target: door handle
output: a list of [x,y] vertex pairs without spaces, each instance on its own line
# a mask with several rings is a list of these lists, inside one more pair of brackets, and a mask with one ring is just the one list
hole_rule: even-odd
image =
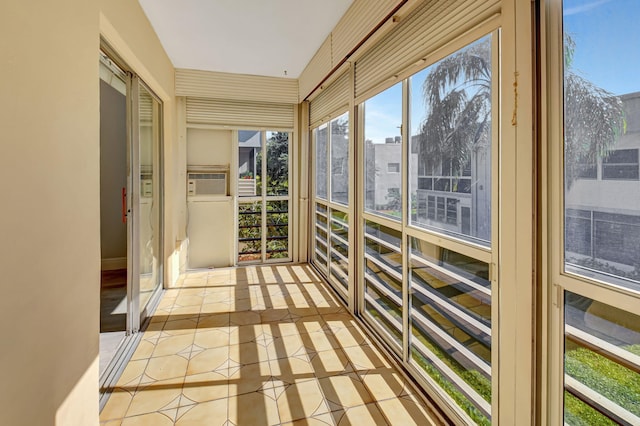
[[126,223],[127,219],[127,212],[126,203],[127,205],[126,198],[126,189],[124,186],[122,189],[122,223]]

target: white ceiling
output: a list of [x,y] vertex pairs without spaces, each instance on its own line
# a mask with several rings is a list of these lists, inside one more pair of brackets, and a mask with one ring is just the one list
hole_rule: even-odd
[[182,68],[281,77],[298,78],[304,68],[350,5],[353,0],[151,0],[139,0],[175,68]]

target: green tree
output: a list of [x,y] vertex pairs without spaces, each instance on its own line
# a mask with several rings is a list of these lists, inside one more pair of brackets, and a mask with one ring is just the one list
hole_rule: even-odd
[[[267,141],[266,152],[267,180],[266,184],[267,191],[267,195],[282,195],[287,193],[288,189],[288,167],[289,133],[285,132],[274,132]],[[262,156],[260,152],[256,158],[257,170],[262,170]]]
[[[491,121],[491,37],[486,37],[447,57],[435,65],[425,80],[423,90],[427,115],[420,128],[418,137],[420,160],[433,167],[443,160],[451,161],[453,170],[460,172],[468,162],[474,149],[488,147]],[[564,39],[565,63],[564,85],[565,89],[565,181],[568,188],[590,163],[594,164],[597,156],[606,156],[608,151],[613,148],[624,131],[625,123],[622,103],[620,99],[577,74],[571,67],[576,45],[568,34]]]

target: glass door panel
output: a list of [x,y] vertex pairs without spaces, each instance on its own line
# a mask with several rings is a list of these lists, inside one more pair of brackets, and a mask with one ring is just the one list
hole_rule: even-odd
[[138,101],[139,135],[138,143],[139,165],[138,227],[139,237],[139,311],[144,315],[145,309],[153,294],[160,286],[162,281],[161,236],[161,205],[160,152],[161,128],[160,102],[148,91],[144,85],[139,84]]
[[250,203],[240,203],[238,209],[238,262],[245,262],[258,261],[262,259],[262,202],[252,202]]
[[289,162],[289,143],[290,133],[277,131],[239,130],[238,135],[238,226],[237,234],[238,263],[277,261],[286,261],[291,260],[290,243]]
[[562,194],[562,203],[556,206],[559,234],[564,238],[553,247],[559,264],[554,272],[553,283],[559,283],[564,314],[554,317],[553,327],[557,349],[553,354],[558,374],[553,375],[554,388],[561,392],[550,401],[557,409],[551,416],[567,425],[598,424],[640,424],[640,317],[636,314],[640,296],[640,81],[637,76],[640,52],[625,47],[640,43],[635,17],[640,13],[640,4],[636,1],[596,2],[586,6],[575,0],[565,0],[560,10],[563,31],[557,35],[557,47],[563,53],[564,67],[558,76],[563,88],[562,108],[563,120],[556,137],[564,142],[557,154],[564,172],[553,184]]
[[467,413],[473,420],[481,424],[491,418],[491,285],[488,280],[489,264],[411,237],[410,272],[410,286],[411,308],[410,320],[412,335],[410,347],[412,359],[425,373],[439,384]]
[[289,257],[289,238],[288,234],[289,224],[289,203],[286,199],[279,201],[267,201],[266,222],[266,259],[285,259]]

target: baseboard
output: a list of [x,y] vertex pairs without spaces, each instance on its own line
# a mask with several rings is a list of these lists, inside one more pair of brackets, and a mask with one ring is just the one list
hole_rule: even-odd
[[105,271],[110,270],[127,269],[127,260],[126,256],[121,258],[117,258],[101,259],[101,270]]

